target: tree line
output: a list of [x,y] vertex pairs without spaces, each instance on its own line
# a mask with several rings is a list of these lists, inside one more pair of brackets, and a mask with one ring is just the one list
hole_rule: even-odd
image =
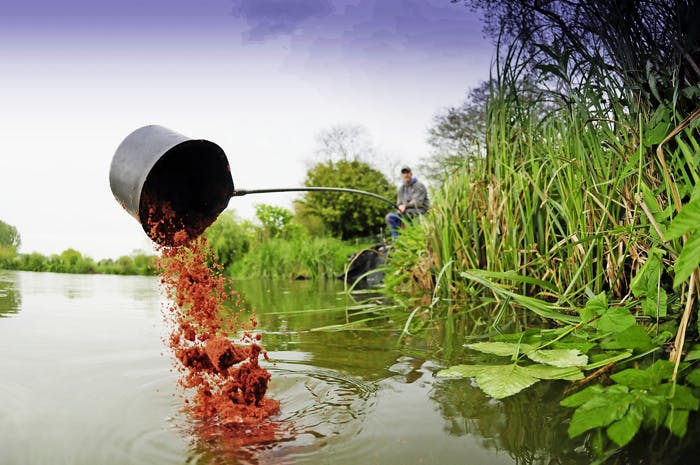
[[[262,203],[255,206],[256,221],[240,219],[232,209],[225,212],[206,230],[205,235],[219,262],[230,275],[242,277],[260,277],[315,278],[335,276],[342,272],[348,256],[362,244],[382,240],[387,205],[379,200],[346,192],[308,192],[294,202],[293,210]],[[367,191],[391,199],[395,197],[395,188],[389,179],[375,164],[378,157],[367,131],[359,126],[345,125],[331,127],[319,133],[316,152],[317,161],[307,170],[303,185],[309,187],[341,187]],[[97,273],[131,275],[154,275],[153,254],[140,251],[114,259],[95,260],[72,248],[47,256],[37,252],[18,253],[22,238],[16,228],[0,221],[0,269],[70,273]]]

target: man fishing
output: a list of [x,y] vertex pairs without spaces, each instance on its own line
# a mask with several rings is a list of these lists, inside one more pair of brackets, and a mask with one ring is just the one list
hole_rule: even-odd
[[414,177],[410,167],[404,166],[401,170],[401,174],[402,182],[398,189],[397,196],[398,211],[387,213],[385,220],[390,230],[393,239],[398,238],[398,231],[403,222],[407,222],[411,220],[416,216],[423,214],[428,210],[429,206],[428,192],[424,184]]

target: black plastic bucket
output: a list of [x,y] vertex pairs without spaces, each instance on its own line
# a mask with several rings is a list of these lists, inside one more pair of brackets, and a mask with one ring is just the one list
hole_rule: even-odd
[[149,125],[135,130],[124,139],[115,152],[110,169],[110,186],[115,197],[125,210],[137,219],[146,233],[153,241],[166,246],[180,245],[184,235],[189,239],[199,236],[218,216],[226,207],[235,190],[227,157],[222,149],[215,143],[205,140],[195,140],[161,126]]

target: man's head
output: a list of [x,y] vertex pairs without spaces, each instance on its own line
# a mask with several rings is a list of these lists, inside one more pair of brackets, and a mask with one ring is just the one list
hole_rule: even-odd
[[401,168],[401,177],[404,182],[404,183],[409,184],[412,178],[412,173],[410,167],[406,166],[405,166]]

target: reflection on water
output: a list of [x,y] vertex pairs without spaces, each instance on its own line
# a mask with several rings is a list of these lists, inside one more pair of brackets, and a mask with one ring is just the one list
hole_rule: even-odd
[[[474,330],[459,319],[437,327],[424,338],[412,337],[397,345],[399,331],[312,331],[318,327],[345,322],[351,302],[336,283],[316,284],[308,282],[273,283],[256,280],[236,283],[257,316],[271,360],[266,365],[273,375],[269,393],[282,404],[280,414],[258,428],[222,429],[192,422],[181,410],[184,402],[176,386],[177,378],[161,338],[168,334],[161,317],[161,298],[155,278],[141,277],[60,275],[48,273],[0,272],[0,314],[10,317],[0,319],[0,353],[13,355],[0,358],[0,462],[4,465],[69,463],[74,464],[317,464],[397,463],[408,464],[582,464],[592,462],[584,439],[570,440],[565,433],[570,410],[557,407],[564,384],[541,382],[517,396],[499,401],[490,400],[468,380],[437,380],[434,375],[444,364],[467,360],[462,341]],[[634,442],[635,454],[615,455],[610,463],[677,463],[690,460],[697,424],[692,425],[685,443],[660,435]]]
[[0,318],[9,316],[18,312],[21,306],[21,297],[15,286],[15,279],[14,275],[6,271],[0,270]]

